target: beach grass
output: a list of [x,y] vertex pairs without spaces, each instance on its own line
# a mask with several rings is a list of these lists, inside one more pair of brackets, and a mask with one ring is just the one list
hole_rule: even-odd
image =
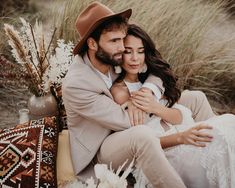
[[[160,51],[165,59],[171,64],[173,70],[179,79],[179,84],[181,89],[201,90],[205,92],[209,98],[217,104],[219,103],[233,107],[235,100],[235,26],[234,21],[225,9],[226,5],[226,1],[218,0],[213,1],[199,0],[195,1],[189,0],[149,0],[136,2],[136,0],[122,1],[112,0],[114,1],[104,0],[99,1],[105,4],[112,9],[117,12],[131,7],[134,11],[130,21],[139,24],[148,32],[155,42],[157,47]],[[74,24],[77,17],[83,8],[89,4],[92,0],[86,0],[82,1],[76,0],[68,0],[64,5],[62,14],[57,12],[53,12],[55,26],[58,27],[58,37],[77,43],[78,37]],[[224,109],[216,109],[219,111]]]
[[[130,0],[126,1],[112,0],[99,0],[116,12],[131,8],[133,9],[133,14],[130,21],[136,23],[146,30],[150,35],[163,56],[171,65],[173,70],[179,79],[178,82],[181,89],[201,90],[205,92],[211,101],[214,108],[219,112],[232,112],[235,108],[235,24],[232,10],[234,5],[230,0],[196,0],[150,0],[142,1]],[[44,28],[53,30],[57,26],[57,38],[62,38],[66,41],[71,41],[75,43],[80,39],[75,28],[75,22],[82,9],[94,0],[54,0],[49,2],[30,0],[31,4],[40,10],[33,16],[41,19],[46,27]],[[9,47],[6,40],[0,40],[0,50],[2,54],[9,54]],[[0,31],[0,37],[5,38],[2,28]],[[10,21],[2,18],[1,23]],[[16,20],[12,19],[11,23]]]

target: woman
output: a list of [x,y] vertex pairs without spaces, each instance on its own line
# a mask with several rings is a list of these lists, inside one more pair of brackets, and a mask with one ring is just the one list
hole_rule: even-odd
[[[194,188],[210,188],[214,187],[225,188],[235,187],[235,116],[231,114],[227,114],[214,117],[206,121],[195,124],[188,109],[177,104],[180,94],[179,90],[176,86],[176,80],[171,71],[169,65],[161,58],[160,53],[156,50],[153,42],[147,34],[142,29],[135,25],[130,25],[124,43],[125,47],[124,58],[124,63],[122,67],[122,71],[111,90],[114,98],[117,103],[122,104],[131,99],[136,106],[149,113],[155,114],[145,123],[152,127],[160,138],[161,144],[165,151],[167,158],[177,171],[183,180],[187,187]],[[159,87],[159,92],[156,93],[157,98],[150,101],[144,101],[144,98],[135,95],[134,91],[140,89],[148,74],[152,74],[158,77],[160,82]],[[143,174],[137,175],[137,182],[142,182],[146,180]],[[149,92],[143,89],[142,93]]]

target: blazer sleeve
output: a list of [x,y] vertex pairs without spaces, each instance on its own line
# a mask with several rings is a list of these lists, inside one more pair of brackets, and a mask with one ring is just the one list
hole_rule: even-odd
[[63,99],[65,104],[66,110],[73,113],[73,115],[79,115],[102,126],[106,128],[114,131],[118,131],[126,129],[131,127],[131,126],[128,114],[121,106],[117,104],[109,97],[102,92],[98,92],[94,90],[89,90],[82,88],[70,86],[63,89]]

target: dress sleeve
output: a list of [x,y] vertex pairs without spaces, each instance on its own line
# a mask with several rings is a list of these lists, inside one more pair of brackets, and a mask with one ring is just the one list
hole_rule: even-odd
[[145,87],[149,89],[153,92],[157,99],[158,100],[160,100],[162,97],[165,91],[165,88],[163,87],[163,83],[161,79],[158,77],[153,75],[149,75],[149,76],[144,83],[142,87]]

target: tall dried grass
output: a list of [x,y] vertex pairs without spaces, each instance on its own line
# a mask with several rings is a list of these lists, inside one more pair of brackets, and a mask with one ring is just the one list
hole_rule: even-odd
[[[141,1],[131,0],[125,1],[111,0],[99,0],[115,11],[119,11],[128,8],[134,9],[131,21],[139,24],[151,35],[163,56],[171,65],[174,71],[179,76],[179,84],[182,89],[197,89],[202,90],[212,99],[225,105],[230,105],[235,104],[235,25],[224,9],[225,5],[225,1],[220,0],[212,1],[199,0],[195,1],[191,0],[151,0]],[[77,0],[70,0],[65,3],[62,15],[54,13],[55,23],[59,30],[59,37],[76,42],[78,38],[74,25],[77,16],[84,7],[92,1],[88,0],[81,1]]]
[[35,22],[36,19],[40,17],[40,15],[35,4],[34,0],[20,0],[22,1],[16,0],[8,0],[6,1],[1,1],[0,6],[0,39],[1,37],[0,44],[0,54],[8,57],[8,59],[13,59],[11,55],[9,46],[7,42],[7,38],[4,31],[3,26],[4,28],[4,23],[7,23],[15,26],[16,28],[19,24],[19,17],[23,17],[27,20],[31,22]]

